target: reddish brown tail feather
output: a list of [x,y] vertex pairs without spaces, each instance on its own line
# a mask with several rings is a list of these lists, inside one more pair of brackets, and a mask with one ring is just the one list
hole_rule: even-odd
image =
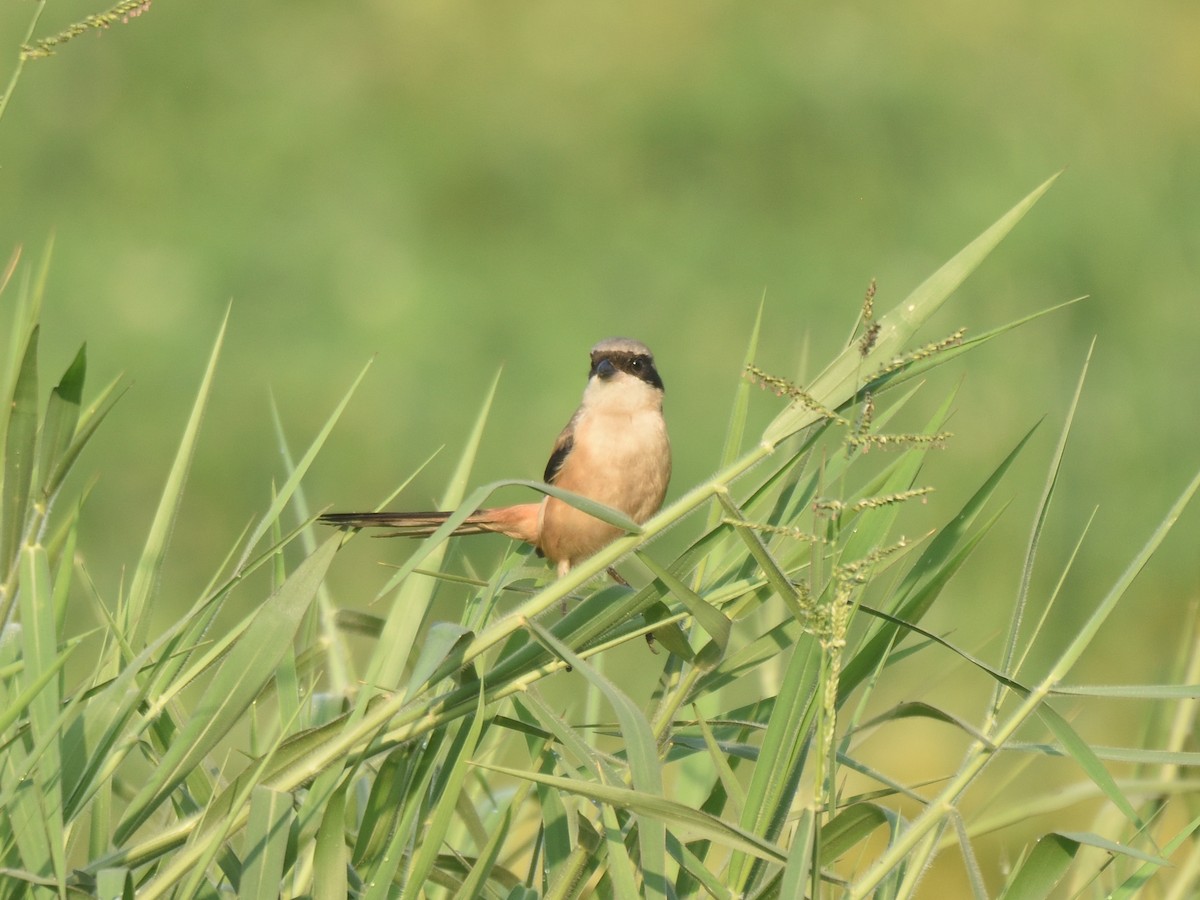
[[[430,535],[450,518],[451,512],[432,511],[428,512],[386,512],[334,513],[322,515],[319,520],[324,524],[340,527],[389,527],[395,530],[378,537],[404,536],[409,537],[424,537]],[[536,545],[539,503],[532,503],[500,508],[482,509],[472,514],[453,531],[454,536],[485,533],[499,533]]]

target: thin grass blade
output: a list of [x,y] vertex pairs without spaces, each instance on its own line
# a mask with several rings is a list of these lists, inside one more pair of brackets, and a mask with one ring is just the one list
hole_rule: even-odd
[[276,900],[280,895],[280,881],[283,875],[290,827],[294,818],[292,808],[294,800],[291,794],[272,790],[261,785],[255,787],[251,793],[249,822],[246,833],[246,851],[243,858],[243,870],[237,893],[238,900]]
[[811,866],[815,828],[815,818],[811,810],[805,809],[801,813],[797,826],[793,834],[786,865],[783,872],[779,897],[805,897],[811,877]]
[[[391,690],[399,685],[411,651],[413,637],[412,622],[423,622],[436,584],[432,579],[408,579],[411,572],[421,560],[429,559],[431,568],[439,568],[446,551],[444,542],[452,529],[444,529],[444,535],[436,533],[421,544],[407,562],[376,595],[376,601],[395,591],[383,631],[365,675],[367,683],[377,689]],[[448,506],[459,506],[474,463],[495,396],[500,377],[498,372],[490,386],[463,451],[443,497],[443,503]],[[362,691],[353,715],[360,716],[374,691]],[[463,519],[473,511],[475,507],[459,509]]]
[[433,868],[452,821],[470,760],[476,749],[485,722],[483,689],[481,683],[475,715],[462,722],[442,764],[441,789],[433,808],[432,816],[418,843],[414,860],[406,878],[402,900],[422,896],[427,878]]
[[[663,789],[661,764],[650,724],[632,699],[590,664],[581,658],[535,621],[529,621],[528,626],[540,642],[564,659],[604,695],[616,714],[622,735],[634,790],[648,797],[662,798]],[[649,821],[639,820],[638,836],[643,883],[643,896],[648,897],[666,897],[668,890],[665,865],[666,859],[664,822],[652,817]]]
[[638,551],[637,556],[654,574],[657,579],[661,581],[668,591],[686,607],[696,621],[713,640],[722,653],[728,645],[733,624],[723,613],[698,594],[693,591],[677,577],[647,554]]
[[[6,413],[7,430],[5,436],[0,513],[0,578],[4,578],[8,592],[15,587],[9,573],[18,565],[17,558],[26,525],[35,460],[37,429],[38,375],[37,366],[38,330],[35,326],[24,349],[21,365],[13,389]],[[12,596],[0,597],[0,626],[7,624]]]
[[369,369],[371,363],[369,362],[359,373],[325,422],[299,462],[288,474],[286,481],[273,498],[270,506],[246,542],[243,554],[236,568],[240,571],[259,542],[292,499],[302,480]]
[[[1046,522],[1065,454],[1066,448],[1095,344],[1094,338],[1086,355],[1060,434],[1049,469],[1047,479],[1034,518],[1034,522],[1026,552],[1017,596],[1010,622],[1001,667],[1006,672],[1012,672],[1019,637],[1041,535]],[[998,706],[1004,694],[1002,688],[997,684],[994,696],[992,715],[996,714]]]
[[661,797],[654,797],[637,790],[476,762],[477,767],[500,774],[544,784],[557,790],[586,797],[600,803],[607,803],[647,817],[655,818],[670,826],[675,835],[686,838],[706,838],[722,846],[747,853],[769,862],[780,864],[785,863],[786,855],[781,848],[715,816],[708,815],[692,807]]
[[[1133,873],[1110,895],[1113,900],[1130,900],[1135,897],[1140,896],[1140,892],[1151,877],[1163,868],[1159,863],[1147,861]],[[1176,851],[1200,828],[1200,816],[1189,823],[1169,842],[1163,847],[1163,856],[1168,857]]]
[[216,676],[206,689],[191,718],[185,723],[147,782],[132,800],[114,835],[115,843],[123,843],[153,812],[240,720],[263,686],[269,681],[315,595],[340,541],[336,534],[302,563],[279,590],[263,605],[238,643],[233,646]]
[[170,471],[143,550],[135,569],[124,610],[123,630],[130,638],[132,646],[137,647],[143,643],[149,626],[149,618],[146,611],[157,586],[197,443],[201,424],[211,391],[221,347],[225,336],[231,310],[227,309],[223,319],[179,447]]

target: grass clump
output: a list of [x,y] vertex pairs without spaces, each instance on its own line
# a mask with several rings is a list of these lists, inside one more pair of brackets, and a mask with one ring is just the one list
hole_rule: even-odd
[[[1178,685],[1070,686],[1068,676],[1198,487],[1193,480],[1076,635],[1040,670],[1023,662],[1042,628],[1027,629],[1034,558],[1074,411],[1068,416],[1037,512],[1009,633],[998,659],[981,659],[921,624],[1001,513],[994,495],[1033,433],[1017,438],[960,509],[932,534],[904,535],[904,511],[935,487],[922,479],[928,455],[948,445],[949,396],[917,431],[889,431],[921,386],[918,376],[1021,323],[970,339],[962,331],[912,349],[913,335],[1050,186],[1047,181],[881,317],[869,290],[859,328],[819,376],[804,387],[759,368],[752,338],[719,471],[558,581],[519,549],[481,579],[442,571],[449,525],[423,541],[383,585],[369,611],[338,607],[324,581],[347,535],[314,530],[300,482],[335,425],[345,398],[294,464],[257,522],[235,541],[185,615],[158,630],[151,617],[224,335],[223,325],[128,587],[105,597],[76,565],[81,496],[62,497],[69,473],[121,390],[112,384],[84,407],[86,356],[82,350],[42,403],[36,354],[42,277],[5,285],[17,294],[3,376],[0,595],[0,896],[277,897],[912,897],[933,861],[955,852],[977,896],[1043,897],[1067,883],[1073,894],[1131,896],[1150,883],[1184,894],[1195,884],[1193,783],[1183,776],[1196,670],[1190,661]],[[1037,813],[1059,814],[1073,798],[1064,795],[1038,808],[1001,793],[977,812],[968,798],[990,789],[982,775],[1004,758],[1068,757],[1081,777],[1077,795],[1103,799],[1094,830],[1054,830],[1014,852],[1006,873],[979,864],[978,836]],[[1058,708],[1062,700],[1116,696],[1176,704],[1164,746],[1118,751],[1088,744]],[[954,769],[933,783],[913,783],[860,752],[867,737],[897,736],[921,720],[953,730],[964,749]],[[988,685],[970,718],[925,700],[882,705],[878,689],[901,662],[938,681],[950,662],[980,672]],[[466,491],[491,399],[489,394],[443,500],[466,515],[507,482]],[[744,434],[753,383],[778,393],[782,408],[760,435]],[[440,578],[469,589],[460,621],[439,621],[433,599]],[[666,560],[650,540],[681,523],[695,532],[681,554]],[[235,597],[251,614],[219,632],[212,623]],[[1106,764],[1117,758],[1138,768],[1137,779],[1115,778]],[[637,651],[636,678],[605,662]],[[618,563],[631,584],[599,583],[596,576]],[[348,634],[367,635],[367,653],[352,654]],[[584,703],[554,699],[564,682]]]

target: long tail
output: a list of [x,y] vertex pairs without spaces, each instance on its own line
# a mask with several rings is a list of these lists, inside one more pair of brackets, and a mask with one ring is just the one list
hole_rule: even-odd
[[[415,538],[428,536],[448,520],[452,513],[444,511],[423,512],[376,512],[334,513],[322,515],[319,520],[324,524],[339,527],[391,527],[393,531],[377,536],[382,537],[402,536]],[[485,533],[499,533],[536,545],[538,536],[538,516],[540,503],[532,503],[499,508],[481,509],[472,514],[452,532],[455,536]]]

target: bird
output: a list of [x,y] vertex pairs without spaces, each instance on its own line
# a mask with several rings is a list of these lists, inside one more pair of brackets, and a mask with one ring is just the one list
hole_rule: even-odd
[[[588,378],[581,403],[555,441],[542,480],[618,510],[640,525],[660,510],[669,484],[672,466],[671,447],[663,412],[664,387],[650,349],[640,341],[618,337],[600,341],[590,349]],[[499,533],[531,545],[554,566],[559,577],[621,536],[624,531],[548,494],[541,501],[476,510],[452,532],[456,535]],[[319,518],[326,525],[354,528],[382,526],[395,529],[388,536],[424,537],[432,533],[452,515],[450,511],[328,513]]]

